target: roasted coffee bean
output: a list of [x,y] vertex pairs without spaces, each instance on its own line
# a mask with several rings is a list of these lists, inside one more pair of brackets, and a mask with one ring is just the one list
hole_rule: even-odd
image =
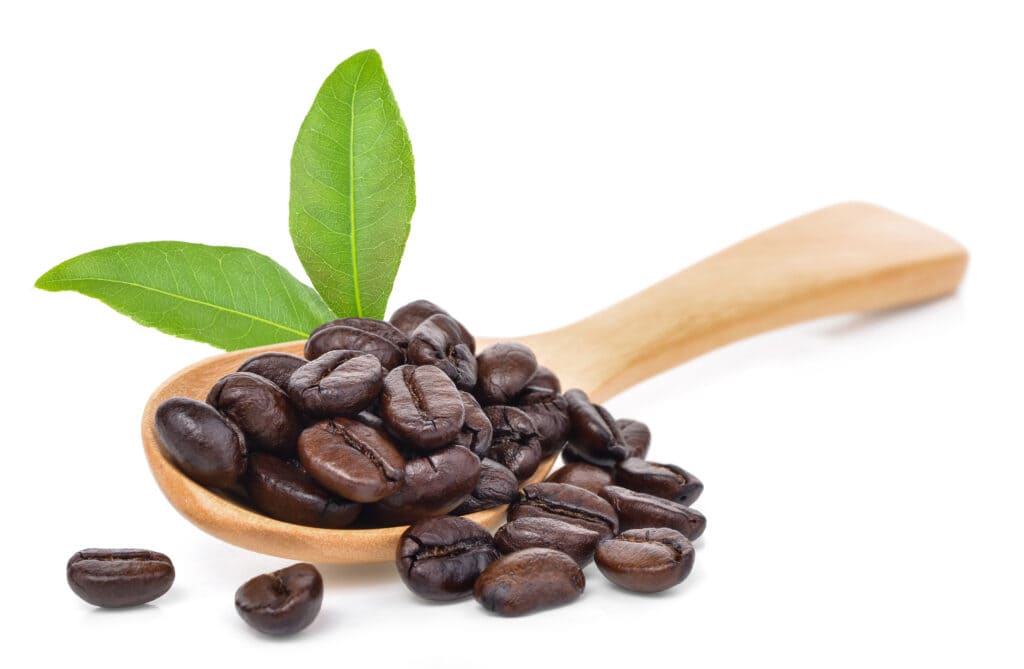
[[706,525],[706,518],[699,512],[676,502],[652,495],[633,491],[620,486],[610,485],[602,489],[600,495],[611,504],[618,516],[620,530],[666,527],[677,530],[692,541],[696,539],[704,532]]
[[375,356],[355,351],[335,350],[326,353],[304,365],[292,375],[288,385],[288,393],[295,405],[310,415],[322,417],[331,416],[350,416],[362,411],[374,401],[383,387],[383,369]]
[[369,411],[362,411],[354,416],[355,420],[375,429],[386,433],[386,428],[381,418],[375,414]]
[[645,528],[628,530],[615,537],[603,541],[598,545],[595,557],[596,564],[602,573],[614,583],[629,590],[646,593],[663,591],[682,582],[692,570],[695,552],[691,543],[682,533],[670,528]]
[[420,450],[433,450],[447,445],[453,441],[459,433],[464,423],[465,411],[462,398],[454,383],[438,367],[406,365],[394,369],[386,376],[380,402],[381,417],[389,430],[409,445]]
[[394,312],[389,320],[391,324],[401,331],[410,336],[423,321],[436,314],[442,314],[450,317],[457,323],[460,330],[460,340],[469,346],[470,350],[475,353],[475,339],[463,325],[448,312],[439,306],[426,300],[418,300],[405,305]]
[[320,330],[308,339],[305,348],[304,355],[309,360],[314,360],[330,350],[351,350],[370,354],[377,357],[384,369],[389,370],[405,363],[405,351],[391,341],[368,331],[344,325],[334,325]]
[[484,457],[490,448],[493,435],[493,428],[488,418],[474,397],[468,393],[463,391],[459,393],[463,401],[465,413],[463,425],[459,433],[455,438],[454,443],[468,448],[480,457]]
[[676,465],[655,463],[634,457],[620,462],[615,472],[615,480],[617,484],[635,491],[646,493],[678,502],[689,507],[699,497],[703,490],[703,484],[695,477]]
[[549,368],[542,366],[538,366],[537,370],[529,380],[523,392],[527,392],[530,388],[547,390],[554,393],[561,393],[561,385],[559,379]]
[[576,388],[565,393],[571,424],[570,440],[575,451],[594,464],[604,464],[610,460],[616,462],[625,459],[629,453],[615,420],[602,406],[591,403],[586,394]]
[[141,605],[157,598],[166,593],[174,582],[175,572],[172,562],[166,555],[154,551],[139,549],[85,549],[74,554],[67,563],[67,581],[73,592],[85,601],[98,607],[113,608]]
[[603,538],[601,533],[566,521],[542,517],[523,517],[506,524],[499,528],[495,535],[495,544],[501,552],[506,554],[530,548],[550,548],[563,551],[571,557],[582,567],[588,564],[593,558],[598,544]]
[[255,577],[238,588],[235,595],[235,607],[242,619],[253,628],[268,635],[289,635],[304,629],[313,622],[320,610],[323,597],[323,583],[321,575],[312,564],[298,563],[281,570]]
[[585,489],[566,484],[542,482],[528,485],[523,488],[519,499],[510,505],[508,513],[508,521],[529,517],[545,517],[572,523],[599,533],[603,538],[618,533],[619,522],[614,509],[608,502],[597,495]]
[[533,352],[523,344],[510,342],[500,342],[489,347],[477,356],[478,378],[475,394],[483,406],[512,404],[516,395],[524,388],[537,370],[537,361]]
[[238,427],[209,404],[182,397],[174,397],[163,402],[156,411],[155,422],[159,440],[167,457],[190,478],[201,485],[218,488],[229,488],[238,481],[246,467],[247,449],[245,437]]
[[603,487],[612,483],[612,474],[599,467],[586,463],[571,463],[565,465],[548,476],[546,481],[577,486],[598,494]]
[[563,446],[569,434],[570,424],[566,400],[562,395],[545,389],[529,387],[517,397],[517,407],[530,418],[538,434],[542,449],[541,457],[546,457],[555,453]]
[[489,458],[485,458],[480,461],[480,474],[477,483],[469,497],[451,513],[455,515],[463,515],[507,504],[518,498],[519,494],[518,482],[515,475],[505,466]]
[[401,535],[396,554],[396,564],[399,575],[407,587],[418,595],[427,599],[444,601],[458,599],[469,595],[477,578],[499,555],[492,538],[486,529],[469,519],[452,516],[423,519],[411,526]]
[[310,337],[317,334],[321,331],[335,326],[346,326],[369,333],[387,340],[402,349],[407,348],[409,341],[406,334],[389,323],[385,321],[375,319],[358,317],[349,317],[330,321],[319,326],[311,332]]
[[610,474],[614,471],[616,464],[615,460],[608,458],[595,458],[580,451],[570,442],[568,441],[561,452],[561,456],[564,462],[568,464],[587,464],[604,470]]
[[640,421],[632,419],[619,419],[615,421],[628,452],[628,457],[645,458],[648,452],[651,440],[651,434],[648,426]]
[[411,335],[407,358],[410,363],[420,365],[433,365],[440,369],[453,380],[460,390],[473,390],[477,380],[477,362],[473,352],[467,344],[461,340],[460,325],[446,314],[435,314],[424,321]]
[[535,472],[540,462],[542,450],[539,439],[532,422],[525,413],[513,407],[496,405],[486,407],[484,411],[493,428],[492,444],[486,456],[497,461],[512,471],[520,481],[527,479]]
[[353,523],[360,511],[361,505],[337,496],[322,487],[296,462],[288,462],[268,454],[256,453],[250,456],[248,468],[244,480],[246,493],[251,504],[266,515],[283,521],[302,525],[335,529],[344,528]]
[[323,420],[304,430],[298,439],[298,454],[303,467],[319,484],[338,495],[350,500],[367,503],[376,501],[396,492],[401,486],[404,475],[405,461],[397,447],[385,433],[353,419],[338,417]]
[[453,445],[407,461],[402,486],[394,493],[366,509],[369,519],[379,526],[404,525],[426,517],[444,515],[462,504],[474,490],[480,475],[480,460],[469,450],[461,446]]
[[208,393],[207,402],[235,423],[246,436],[246,443],[250,448],[264,451],[285,457],[294,455],[297,438],[303,427],[303,420],[282,389],[267,379],[252,373],[236,372],[221,378]]
[[294,371],[307,363],[305,359],[294,355],[278,352],[267,352],[248,359],[237,371],[252,373],[266,378],[283,390],[287,390],[288,382]]
[[547,548],[530,548],[503,556],[491,564],[478,578],[473,589],[474,596],[485,608],[503,616],[517,616],[568,603],[578,598],[584,590],[585,578],[579,565],[567,553]]

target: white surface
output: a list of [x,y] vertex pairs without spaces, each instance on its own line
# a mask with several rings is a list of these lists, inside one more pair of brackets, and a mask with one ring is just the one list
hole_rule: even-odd
[[[144,658],[155,666],[280,666],[297,660],[347,667],[377,666],[383,654],[420,666],[521,666],[544,657],[585,666],[620,660],[631,666],[1022,666],[1021,428],[1024,129],[1021,23],[1006,4],[975,3],[958,12],[929,3],[850,3],[846,10],[809,3],[611,5],[388,3],[244,3],[220,9],[209,3],[22,3],[0,8],[0,219],[3,225],[3,392],[4,665],[127,666]],[[165,503],[146,469],[137,431],[148,393],[168,374],[214,350],[144,329],[89,299],[31,289],[37,275],[68,256],[110,244],[165,238],[251,246],[301,272],[287,236],[288,160],[296,130],[324,76],[346,56],[369,46],[380,50],[413,140],[420,202],[392,305],[423,296],[441,302],[479,334],[510,334],[547,329],[595,310],[764,227],[836,201],[874,201],[950,232],[973,252],[967,281],[957,297],[892,314],[843,317],[767,335],[707,356],[613,399],[611,411],[647,421],[655,434],[651,459],[679,462],[706,481],[698,506],[710,519],[690,580],[662,596],[644,597],[613,590],[591,566],[586,594],[577,604],[515,621],[491,617],[472,600],[442,607],[418,601],[398,582],[392,566],[323,569],[329,585],[323,613],[306,633],[280,644],[249,632],[232,609],[233,590],[247,578],[287,563],[222,544],[193,528]],[[140,610],[100,612],[77,600],[63,583],[66,558],[86,546],[142,546],[168,552],[178,568],[177,582],[169,595]]]

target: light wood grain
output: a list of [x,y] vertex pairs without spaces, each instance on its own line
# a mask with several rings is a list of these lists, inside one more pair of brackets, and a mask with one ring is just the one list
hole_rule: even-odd
[[[579,322],[549,332],[500,340],[522,341],[534,349],[542,363],[556,371],[566,387],[581,387],[598,403],[640,381],[718,347],[772,329],[832,314],[890,308],[941,297],[955,291],[966,269],[967,253],[960,244],[938,231],[880,207],[849,202],[823,209],[770,229],[725,250]],[[326,530],[289,524],[262,516],[191,482],[162,456],[153,420],[156,407],[168,397],[181,396],[203,400],[216,379],[238,368],[246,358],[264,351],[283,351],[301,355],[302,341],[218,355],[179,371],[154,392],[144,410],[142,434],[146,455],[158,485],[175,508],[198,527],[226,541],[252,550],[298,560],[332,563],[391,561],[403,527],[354,530]],[[492,529],[504,522],[503,506],[468,516]],[[555,458],[546,459],[530,482],[544,478]],[[499,339],[480,339],[480,349]]]

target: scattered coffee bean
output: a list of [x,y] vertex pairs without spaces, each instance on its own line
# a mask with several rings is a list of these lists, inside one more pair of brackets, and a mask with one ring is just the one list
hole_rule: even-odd
[[544,482],[527,485],[522,490],[520,498],[510,505],[508,516],[509,521],[527,517],[545,517],[572,523],[599,533],[603,538],[618,533],[619,523],[614,507],[599,496],[585,489],[565,484]]
[[322,487],[296,462],[287,462],[269,454],[255,453],[250,457],[244,482],[249,501],[259,510],[268,516],[287,522],[310,526],[337,529],[351,525],[359,514],[362,505],[337,496]]
[[633,491],[623,487],[611,485],[602,489],[600,495],[611,504],[618,516],[620,530],[667,527],[677,530],[692,541],[696,539],[705,531],[706,519],[701,513],[676,502],[652,495]]
[[172,562],[166,555],[154,551],[139,549],[85,549],[74,554],[67,563],[67,581],[73,592],[86,602],[99,607],[110,608],[137,606],[151,601],[165,594],[174,582],[175,572]]
[[404,475],[405,461],[397,447],[385,433],[352,419],[340,417],[323,420],[303,431],[298,440],[298,454],[303,467],[319,484],[338,495],[357,502],[374,502],[396,492],[401,486]]
[[480,457],[484,457],[490,448],[493,435],[493,429],[491,423],[477,401],[470,393],[462,391],[460,395],[463,401],[465,413],[463,425],[459,433],[455,438],[454,443],[468,448]]
[[336,350],[328,352],[309,362],[294,372],[288,383],[288,395],[298,408],[310,415],[319,417],[354,415],[366,408],[377,398],[383,386],[383,368],[374,356],[356,351]]
[[596,548],[603,537],[601,533],[573,523],[546,517],[521,517],[506,524],[499,528],[495,535],[495,544],[501,552],[506,554],[530,548],[550,548],[560,550],[572,557],[582,568],[593,559]]
[[293,372],[308,362],[303,358],[282,352],[267,352],[248,359],[237,371],[252,373],[266,378],[283,390],[287,390],[289,380]]
[[537,370],[537,361],[533,352],[523,344],[511,342],[500,342],[489,347],[477,356],[478,378],[475,393],[482,405],[505,405],[512,404],[516,395],[524,388]]
[[620,462],[615,471],[615,480],[618,485],[637,491],[676,501],[686,506],[690,506],[699,497],[703,490],[703,484],[695,477],[676,465],[655,463],[634,457]]
[[309,360],[314,360],[330,350],[351,350],[370,354],[377,357],[384,370],[390,370],[405,363],[405,351],[390,340],[368,331],[345,325],[333,325],[320,330],[309,338],[305,347],[304,355]]
[[244,372],[235,372],[220,379],[209,392],[206,401],[235,423],[245,435],[247,445],[251,448],[265,451],[284,457],[294,455],[297,438],[302,429],[302,419],[282,389],[264,377]]
[[402,525],[427,517],[446,514],[464,502],[472,492],[478,481],[481,465],[477,456],[463,446],[453,445],[406,461],[402,486],[394,493],[382,499],[366,509],[367,516],[379,526]]
[[640,421],[632,419],[618,419],[615,421],[621,435],[623,442],[626,446],[628,458],[646,458],[649,449],[651,440],[651,434],[647,425]]
[[461,340],[460,325],[450,317],[444,314],[435,314],[421,323],[411,335],[407,356],[411,364],[436,366],[452,379],[460,390],[472,390],[477,381],[477,362],[473,352],[467,344]]
[[490,448],[486,456],[497,461],[512,471],[520,481],[527,479],[535,472],[540,463],[542,450],[539,437],[529,417],[522,411],[513,407],[496,405],[485,407],[484,412],[494,429]]
[[629,590],[648,593],[661,591],[679,584],[689,575],[694,563],[694,550],[689,540],[680,532],[667,528],[630,529],[615,537],[603,541],[598,545],[595,557],[596,564],[602,573],[614,583]]
[[594,464],[602,465],[613,464],[628,457],[628,450],[614,418],[600,405],[592,404],[586,394],[574,388],[565,394],[571,423],[570,441],[575,452]]
[[442,314],[451,318],[458,324],[460,331],[460,340],[469,346],[470,350],[475,353],[475,339],[463,325],[448,312],[439,306],[426,300],[417,300],[402,307],[395,311],[389,320],[392,325],[410,337],[417,327],[426,319],[436,314]]
[[410,526],[400,538],[396,556],[396,565],[402,581],[416,594],[427,599],[444,601],[458,599],[469,595],[480,575],[499,555],[492,538],[485,528],[466,518],[447,516],[424,519]]
[[572,485],[588,490],[597,495],[603,487],[612,483],[612,475],[607,471],[597,466],[586,463],[570,463],[551,473],[547,478],[548,482]]
[[451,513],[455,515],[464,515],[510,503],[519,497],[518,482],[515,475],[508,468],[489,458],[485,458],[480,461],[480,474],[478,482],[469,497]]
[[564,444],[569,435],[570,425],[566,399],[561,395],[541,388],[528,388],[517,397],[517,407],[530,418],[538,434],[542,449],[541,456],[546,458],[558,451]]
[[247,449],[245,437],[238,427],[209,404],[182,397],[174,397],[163,402],[156,411],[155,422],[159,440],[168,459],[192,479],[202,485],[218,488],[229,488],[238,481],[246,467]]
[[328,328],[340,326],[345,326],[369,333],[386,340],[401,349],[407,349],[409,342],[407,334],[396,328],[388,322],[370,318],[356,317],[348,317],[327,322],[319,326],[311,332],[310,337]]
[[306,563],[298,563],[284,569],[258,576],[248,581],[237,590],[235,596],[235,607],[242,619],[253,628],[263,633],[276,636],[293,634],[305,628],[313,622],[320,610],[323,597],[323,583],[321,575],[313,565]]
[[459,433],[464,423],[465,409],[459,391],[449,377],[435,366],[425,366],[403,365],[392,370],[385,379],[383,392],[380,399],[381,407],[381,416],[389,431],[413,447],[424,451],[440,448],[452,442]]
[[485,608],[503,616],[517,616],[568,603],[578,598],[584,590],[585,578],[579,565],[568,555],[561,551],[545,548],[531,548],[503,556],[491,564],[478,578],[473,589],[474,596]]

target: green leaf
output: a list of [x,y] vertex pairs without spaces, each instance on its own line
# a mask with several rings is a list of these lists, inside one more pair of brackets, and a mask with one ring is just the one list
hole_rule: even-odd
[[301,127],[291,157],[290,231],[298,256],[318,291],[337,315],[382,318],[406,242],[415,205],[413,158],[408,135],[376,50],[356,54],[339,65],[325,81]]
[[205,342],[227,350],[232,350],[305,338],[312,329],[335,316],[313,289],[301,282],[269,257],[244,248],[209,246],[184,242],[162,241],[113,246],[80,255],[55,266],[36,281],[36,287],[50,291],[73,290],[98,299],[140,323],[179,337]]

